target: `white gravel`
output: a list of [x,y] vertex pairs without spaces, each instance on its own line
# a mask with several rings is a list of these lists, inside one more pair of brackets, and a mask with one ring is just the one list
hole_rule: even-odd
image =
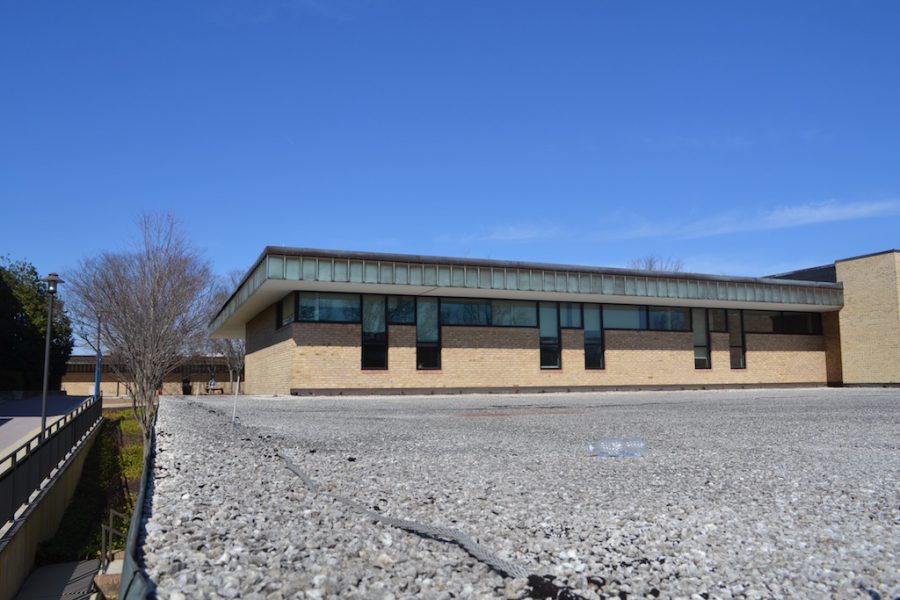
[[[163,399],[160,408],[152,517],[147,522],[146,565],[161,598],[425,597],[523,597],[528,591],[525,579],[505,579],[455,546],[377,524],[325,496],[313,496],[273,453],[281,450],[325,491],[348,496],[385,514],[460,529],[499,555],[584,597],[783,598],[811,597],[890,598],[899,597],[900,511],[900,394],[894,389],[812,389],[365,398],[238,398],[239,429],[230,427],[231,398]],[[643,437],[648,449],[644,458],[598,459],[587,454],[588,442],[607,436]]]

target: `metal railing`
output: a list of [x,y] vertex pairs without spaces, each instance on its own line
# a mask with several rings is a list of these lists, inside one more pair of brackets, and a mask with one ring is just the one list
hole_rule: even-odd
[[127,534],[122,532],[114,527],[114,519],[117,518],[127,522],[128,517],[124,514],[113,509],[110,509],[108,524],[101,524],[101,571],[105,571],[110,562],[112,561],[115,550],[113,547],[113,539],[117,536],[127,542]]
[[5,457],[0,458],[0,469],[5,469],[0,475],[0,528],[13,519],[18,510],[27,503],[34,492],[39,490],[42,484],[101,418],[101,401],[89,397],[86,401],[70,412],[47,427],[44,442],[40,442],[40,433],[18,447]]
[[141,543],[145,513],[148,509],[149,499],[147,495],[149,482],[152,474],[156,440],[154,421],[150,433],[150,439],[144,441],[143,466],[138,496],[135,502],[127,535],[119,592],[118,596],[120,600],[141,600],[152,596],[154,588],[152,581],[148,578],[141,565],[142,561],[138,551]]

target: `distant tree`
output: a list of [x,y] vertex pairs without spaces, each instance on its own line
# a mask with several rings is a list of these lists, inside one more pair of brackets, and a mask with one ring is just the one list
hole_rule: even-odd
[[[39,390],[43,384],[44,351],[47,322],[47,310],[50,295],[36,268],[28,262],[23,260],[12,262],[7,259],[0,259],[0,361],[0,389]],[[72,324],[60,298],[56,296],[50,351],[49,388],[53,390],[59,389],[74,343],[72,335]]]
[[[246,338],[233,338],[217,339],[207,338],[206,344],[207,352],[224,358],[229,375],[229,381],[233,391],[236,380],[243,380],[246,349]],[[232,271],[228,277],[228,283],[219,284],[212,294],[212,301],[208,318],[208,322],[212,320],[229,298],[232,290],[236,288],[240,283],[242,276],[240,271]]]
[[166,376],[182,364],[206,333],[206,319],[210,298],[210,270],[207,262],[186,239],[176,219],[169,214],[145,214],[138,219],[139,239],[133,251],[107,252],[82,261],[69,278],[75,313],[82,323],[95,323],[97,313],[102,313],[102,338],[110,356],[109,364],[131,395],[133,409],[146,437],[150,434],[158,406],[157,392]]
[[684,265],[682,259],[667,257],[663,258],[651,254],[628,261],[628,268],[635,270],[666,272],[681,272]]

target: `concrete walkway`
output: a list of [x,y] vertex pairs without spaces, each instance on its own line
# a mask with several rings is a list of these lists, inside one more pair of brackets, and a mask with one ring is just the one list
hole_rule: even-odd
[[[0,403],[0,461],[0,471],[5,470],[9,461],[5,458],[13,451],[40,432],[42,399],[40,395],[35,395],[16,400],[7,400]],[[87,396],[70,396],[62,394],[48,395],[47,410],[47,427],[62,417],[86,400]]]
[[59,599],[72,600],[91,597],[93,588],[93,577],[100,569],[100,560],[91,560],[50,565],[35,569],[28,578],[14,600],[44,600]]

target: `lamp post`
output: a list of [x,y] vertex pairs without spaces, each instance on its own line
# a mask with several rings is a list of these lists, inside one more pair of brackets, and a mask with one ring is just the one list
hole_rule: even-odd
[[101,384],[102,357],[101,344],[101,324],[102,312],[98,311],[97,314],[97,344],[96,363],[95,378],[94,397],[95,401],[101,398],[101,392],[100,388]]
[[47,282],[47,290],[49,294],[48,319],[46,330],[45,355],[43,383],[41,428],[39,441],[43,443],[45,436],[47,409],[47,402],[49,375],[49,363],[54,301],[58,285],[64,283],[57,273],[51,273],[40,281]]

